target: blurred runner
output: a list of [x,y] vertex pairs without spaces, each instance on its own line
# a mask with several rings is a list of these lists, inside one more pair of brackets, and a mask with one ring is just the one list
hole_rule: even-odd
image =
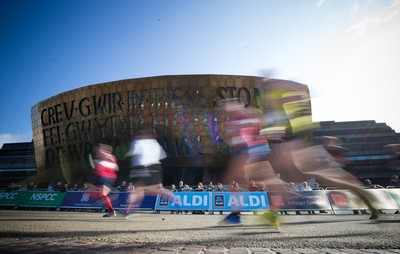
[[130,180],[135,186],[135,191],[131,192],[126,211],[127,217],[131,217],[129,215],[130,209],[140,205],[146,193],[155,196],[159,195],[166,198],[170,199],[174,197],[173,193],[167,189],[161,188],[163,182],[162,173],[162,166],[160,161],[166,157],[166,154],[164,150],[157,141],[151,131],[141,131],[134,139],[131,144],[130,150],[128,151],[127,156],[131,158]]
[[364,201],[371,211],[371,215],[370,219],[378,219],[378,211],[374,208],[372,203],[373,197],[369,197],[363,190],[363,185],[352,175],[342,168],[345,163],[345,153],[348,151],[341,146],[341,141],[334,137],[324,137],[322,145],[313,145],[312,130],[319,125],[312,122],[311,103],[307,87],[297,86],[291,86],[289,83],[284,86],[272,83],[268,85],[268,80],[266,85],[270,88],[267,109],[267,116],[276,117],[278,119],[266,119],[270,124],[263,132],[268,133],[272,130],[279,129],[279,135],[273,132],[276,141],[272,146],[272,151],[270,160],[273,165],[279,172],[284,180],[296,182],[303,182],[305,176],[318,178],[318,182],[326,186],[338,187],[348,189],[353,192]]
[[111,200],[109,199],[108,195],[116,182],[117,176],[116,172],[119,170],[116,157],[112,153],[112,147],[108,145],[102,144],[97,144],[94,148],[92,156],[94,169],[94,183],[97,188],[99,188],[101,198],[104,202],[109,212],[102,217],[107,217],[116,216],[116,213],[112,206]]
[[[260,131],[263,122],[261,112],[252,107],[246,107],[237,100],[229,100],[221,103],[222,106],[228,117],[226,124],[226,133],[233,151],[234,156],[229,163],[225,179],[234,179],[241,184],[247,183],[251,180],[258,182],[263,183],[267,186],[274,185],[282,185],[282,181],[276,174],[268,160],[268,156],[270,152],[270,148],[268,142],[264,137],[260,135]],[[238,207],[223,220],[229,223],[241,223],[240,218],[240,207]],[[279,227],[276,216],[267,216],[274,226]]]

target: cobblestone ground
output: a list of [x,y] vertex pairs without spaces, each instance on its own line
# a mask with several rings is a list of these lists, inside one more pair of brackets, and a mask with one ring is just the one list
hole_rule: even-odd
[[90,212],[0,210],[0,253],[165,253],[282,253],[400,253],[400,245],[398,240],[400,217],[391,212],[381,216],[378,222],[370,221],[366,215],[353,215],[349,214],[337,215],[287,215],[280,216],[282,226],[280,232],[259,220],[258,216],[251,214],[242,214],[242,225],[222,225],[218,223],[225,217],[218,215],[173,215],[166,212],[159,214],[142,213],[128,220],[121,216],[110,218],[102,218],[102,213]]
[[336,254],[351,253],[355,254],[380,253],[400,253],[400,249],[347,249],[325,248],[272,248],[250,247],[237,247],[215,246],[188,245],[176,244],[145,244],[95,242],[80,240],[70,240],[68,241],[49,238],[34,239],[12,238],[6,237],[1,239],[0,248],[0,253],[22,253],[26,254],[35,253],[120,253],[162,253],[166,254],[170,253],[189,254],[227,253],[228,254],[250,254],[272,253],[279,254],[302,254],[317,253]]

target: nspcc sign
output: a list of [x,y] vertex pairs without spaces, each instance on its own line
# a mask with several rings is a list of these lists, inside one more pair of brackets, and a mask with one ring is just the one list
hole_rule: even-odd
[[20,193],[21,192],[15,191],[5,191],[1,190],[0,193],[0,205],[16,205],[18,201],[18,197]]
[[44,191],[40,192],[36,191],[21,191],[23,192],[19,193],[19,197],[17,205],[20,206],[44,207],[60,207],[66,193],[64,192],[50,192]]

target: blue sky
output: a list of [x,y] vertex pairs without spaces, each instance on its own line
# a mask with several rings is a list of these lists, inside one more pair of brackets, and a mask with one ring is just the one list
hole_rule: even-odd
[[32,140],[30,108],[40,101],[63,92],[83,86],[117,80],[162,75],[201,74],[261,75],[268,73],[272,78],[288,79],[307,84],[311,90],[314,121],[342,121],[373,120],[386,123],[400,133],[400,118],[397,114],[400,82],[400,0],[394,0],[270,0],[168,1],[134,0],[130,1],[92,0],[0,0],[0,120],[0,148],[3,143],[27,141]]

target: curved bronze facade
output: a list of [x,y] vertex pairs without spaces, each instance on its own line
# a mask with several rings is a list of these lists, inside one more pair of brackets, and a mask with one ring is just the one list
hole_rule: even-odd
[[[267,93],[270,86],[293,86],[309,92],[307,86],[289,81],[270,79],[266,81],[263,77],[223,75],[181,75],[179,76],[163,76],[123,80],[88,86],[62,93],[37,103],[32,109],[32,117],[33,137],[38,174],[46,180],[60,179],[69,182],[81,182],[89,173],[87,156],[95,142],[111,144],[122,168],[126,168],[128,163],[124,155],[128,148],[132,137],[139,130],[152,128],[157,135],[157,139],[167,152],[168,158],[162,162],[164,166],[172,174],[178,174],[178,179],[192,170],[203,171],[212,168],[222,168],[230,154],[230,149],[224,139],[226,116],[214,107],[221,100],[238,97],[243,103],[265,110],[263,96]],[[185,168],[187,171],[178,173],[173,168]]]

